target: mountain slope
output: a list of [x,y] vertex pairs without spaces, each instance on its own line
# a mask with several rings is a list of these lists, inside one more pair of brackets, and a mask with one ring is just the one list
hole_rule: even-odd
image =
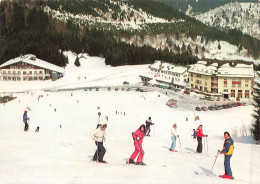
[[202,14],[195,16],[197,19],[203,22],[208,25],[220,28],[221,29],[237,29],[245,33],[260,39],[260,4],[254,3],[231,3],[212,10],[203,14]]
[[[188,13],[190,13],[195,15],[199,14],[204,13],[213,9],[227,4],[229,3],[232,1],[230,0],[156,0],[158,1],[169,5],[173,7],[174,9],[182,11],[184,13],[191,8],[193,9]],[[260,2],[257,0],[234,0],[233,2]]]

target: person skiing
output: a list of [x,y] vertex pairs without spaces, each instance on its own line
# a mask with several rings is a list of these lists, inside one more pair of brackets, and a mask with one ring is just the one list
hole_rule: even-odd
[[224,136],[225,140],[224,142],[223,149],[221,152],[219,149],[218,153],[221,154],[223,154],[223,152],[225,156],[224,159],[225,174],[223,175],[219,175],[220,177],[228,179],[232,179],[233,177],[232,178],[232,173],[230,165],[230,160],[232,156],[234,148],[234,142],[229,133],[230,132],[224,132]]
[[151,131],[150,126],[150,125],[154,125],[154,122],[153,124],[150,116],[147,121],[146,119],[146,131],[145,129],[146,133],[145,131],[146,135],[147,136],[151,136],[149,135]]
[[93,158],[93,161],[97,161],[101,163],[106,163],[103,159],[104,156],[106,152],[105,146],[104,148],[103,143],[105,140],[105,136],[106,132],[107,124],[102,124],[104,125],[101,125],[91,133],[91,138],[94,140],[96,145],[97,145],[97,149]]
[[98,112],[98,119],[97,124],[97,128],[102,125],[100,123],[101,121],[101,112]]
[[[131,156],[129,160],[130,165],[131,164],[142,165],[146,165],[146,164],[142,162],[143,156],[144,156],[144,152],[142,148],[142,145],[143,139],[145,136],[145,126],[146,125],[142,124],[139,129],[132,133],[132,135],[134,142],[135,150]],[[135,164],[135,161],[134,161],[137,156],[138,155],[137,161]]]
[[172,144],[170,149],[168,150],[175,152],[177,151],[175,149],[176,145],[176,137],[179,137],[177,130],[177,126],[176,123],[174,123],[173,128],[171,130],[171,134]]
[[25,109],[23,116],[23,121],[25,125],[24,130],[24,131],[28,131],[29,125],[27,121],[30,119],[27,117],[27,112]]
[[198,144],[197,149],[197,153],[202,153],[202,137],[208,137],[208,136],[203,134],[203,132],[202,127],[204,126],[200,125],[197,130],[196,133]]

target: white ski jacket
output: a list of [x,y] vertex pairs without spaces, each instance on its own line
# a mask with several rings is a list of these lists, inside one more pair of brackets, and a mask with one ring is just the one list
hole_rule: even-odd
[[91,133],[91,137],[94,141],[98,142],[102,142],[105,141],[105,135],[106,131],[105,130],[103,131],[101,127],[100,127],[96,129]]
[[171,131],[171,137],[176,136],[178,136],[178,132],[176,127],[176,129],[174,128],[172,128]]

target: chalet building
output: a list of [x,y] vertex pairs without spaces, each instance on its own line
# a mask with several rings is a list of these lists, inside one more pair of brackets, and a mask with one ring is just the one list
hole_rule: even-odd
[[55,65],[47,62],[37,58],[35,57],[37,56],[30,54],[22,56],[21,56],[8,61],[0,65],[1,79],[1,80],[16,81],[27,81],[40,80],[57,79],[61,77],[63,77],[64,72],[64,68]]
[[202,94],[216,96],[221,96],[225,98],[235,97],[244,98],[252,98],[252,92],[254,81],[254,67],[252,62],[238,61],[198,61],[196,64],[192,65],[190,69],[188,70],[189,74],[189,83],[191,90]]
[[149,81],[154,79],[157,83],[163,84],[179,88],[183,88],[188,87],[188,83],[189,79],[188,74],[188,67],[181,66],[165,62],[157,60],[154,63],[149,66],[149,70],[150,68],[148,75],[140,75],[140,76],[144,82]]

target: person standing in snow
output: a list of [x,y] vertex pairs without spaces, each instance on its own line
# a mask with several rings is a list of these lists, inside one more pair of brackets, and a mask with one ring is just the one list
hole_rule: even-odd
[[151,129],[150,128],[151,125],[154,125],[154,122],[153,124],[150,116],[147,121],[146,119],[146,131],[145,129],[146,133],[146,136],[150,136]]
[[234,148],[234,142],[232,138],[230,136],[229,132],[224,132],[224,136],[225,140],[224,142],[223,149],[221,152],[219,149],[218,153],[223,154],[223,152],[225,156],[224,161],[225,173],[224,175],[220,175],[220,177],[226,178],[228,179],[232,179],[233,177],[232,178],[232,173],[230,165],[230,160],[232,156]]
[[202,153],[202,137],[208,137],[208,136],[203,134],[203,132],[202,127],[204,126],[200,125],[197,130],[196,133],[198,144],[197,149],[197,153]]
[[[131,156],[129,160],[130,165],[131,164],[142,165],[147,165],[142,162],[142,161],[144,154],[144,150],[143,152],[142,145],[143,139],[145,136],[145,126],[146,125],[142,124],[139,129],[132,133],[132,135],[134,142],[135,150]],[[135,164],[135,161],[134,161],[137,156],[138,155],[137,161]]]
[[172,143],[171,148],[168,150],[175,152],[177,151],[175,149],[176,145],[176,141],[177,137],[179,137],[177,130],[177,126],[174,122],[173,128],[171,129],[171,133]]
[[24,130],[24,131],[28,131],[29,125],[27,121],[30,119],[27,117],[27,112],[25,109],[23,116],[23,121],[25,125]]
[[108,124],[104,124],[100,126],[91,133],[91,137],[95,142],[96,146],[97,144],[97,149],[93,158],[93,161],[97,161],[102,163],[106,163],[103,159],[104,156],[106,152],[105,146],[104,148],[103,143],[105,140],[105,136],[107,125]]

